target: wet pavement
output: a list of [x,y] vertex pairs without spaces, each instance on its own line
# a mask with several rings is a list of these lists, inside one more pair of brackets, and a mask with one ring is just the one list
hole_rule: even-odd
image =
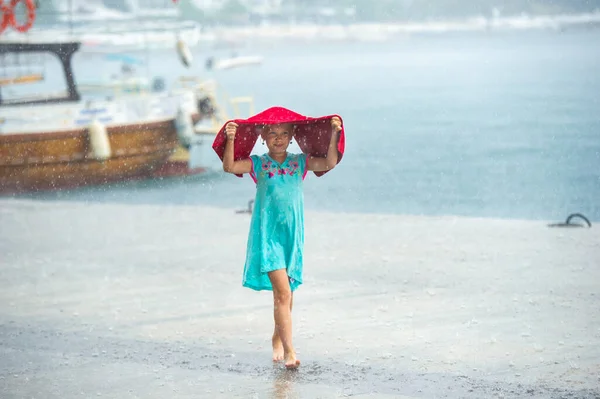
[[0,398],[62,398],[99,397],[122,398],[344,398],[489,398],[600,398],[600,232],[596,229],[548,229],[546,222],[386,215],[306,213],[305,282],[294,297],[294,338],[302,365],[298,371],[288,371],[270,361],[270,335],[273,329],[271,296],[240,287],[249,217],[231,210],[203,207],[126,205],[0,200]]

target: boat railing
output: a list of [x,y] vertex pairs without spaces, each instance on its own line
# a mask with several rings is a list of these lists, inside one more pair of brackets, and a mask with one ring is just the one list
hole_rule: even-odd
[[1,105],[6,106],[14,105],[33,104],[38,104],[42,105],[46,104],[63,102],[65,98],[69,95],[68,91],[62,90],[63,91],[50,92],[42,94],[30,95],[25,96],[21,96],[17,99],[2,99]]
[[99,93],[110,96],[110,98],[118,98],[128,94],[146,94],[150,93],[150,85],[147,79],[143,78],[132,77],[132,78],[115,79],[103,81],[85,81],[77,84],[80,92],[88,94]]

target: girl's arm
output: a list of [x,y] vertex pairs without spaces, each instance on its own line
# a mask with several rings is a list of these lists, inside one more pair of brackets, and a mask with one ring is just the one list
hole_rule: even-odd
[[249,159],[234,161],[234,141],[236,132],[237,124],[233,122],[229,122],[226,127],[226,131],[227,139],[223,159],[223,170],[228,173],[236,174],[240,174],[249,173],[252,171],[252,161]]
[[333,117],[331,121],[332,131],[331,139],[329,145],[327,154],[325,158],[321,157],[316,157],[310,156],[307,162],[308,170],[313,171],[327,171],[333,169],[337,165],[338,157],[338,152],[337,148],[338,136],[339,131],[341,131],[341,120],[337,117]]

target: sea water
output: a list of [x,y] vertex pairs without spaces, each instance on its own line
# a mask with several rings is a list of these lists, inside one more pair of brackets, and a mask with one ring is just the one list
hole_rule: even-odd
[[[317,116],[336,113],[342,116],[346,131],[347,148],[340,166],[320,179],[310,173],[305,181],[306,208],[340,211],[562,220],[570,213],[580,212],[593,220],[600,220],[600,30],[557,32],[519,32],[408,37],[382,42],[349,42],[252,44],[236,51],[241,55],[263,55],[262,65],[224,71],[206,71],[204,61],[209,57],[228,57],[228,51],[204,46],[193,51],[195,63],[190,70],[181,65],[172,50],[137,53],[146,63],[137,70],[150,77],[163,76],[170,85],[181,74],[217,79],[220,95],[254,97],[254,112],[279,104],[306,115]],[[255,193],[251,178],[240,178],[217,171],[201,175],[157,181],[132,182],[53,193],[35,194],[36,198],[133,203],[204,204],[243,208]],[[98,73],[98,55],[78,54],[75,59],[76,76],[89,78]],[[267,150],[258,142],[255,153]],[[111,67],[107,61],[105,72]]]

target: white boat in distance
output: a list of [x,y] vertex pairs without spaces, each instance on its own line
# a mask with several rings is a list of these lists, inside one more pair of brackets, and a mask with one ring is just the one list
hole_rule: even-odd
[[230,69],[242,66],[253,65],[257,65],[262,64],[263,60],[263,56],[237,56],[218,60],[215,63],[214,68],[218,70],[223,70]]

